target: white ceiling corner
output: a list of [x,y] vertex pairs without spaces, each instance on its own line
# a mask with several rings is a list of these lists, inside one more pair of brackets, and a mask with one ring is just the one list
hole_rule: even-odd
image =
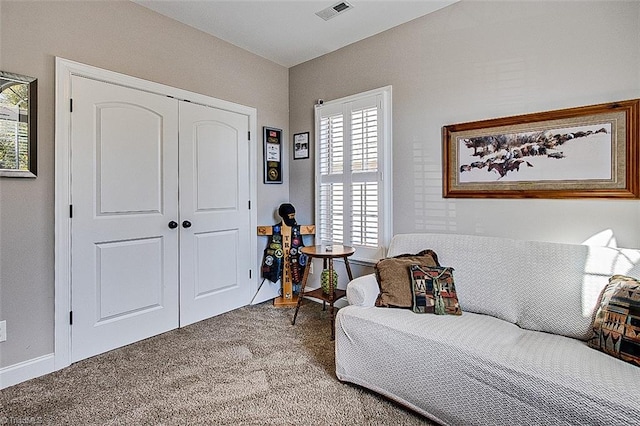
[[290,67],[320,56],[450,5],[459,0],[347,0],[354,8],[326,21],[315,13],[340,2],[336,0],[322,1],[312,0],[131,0],[140,5],[202,31],[286,67]]

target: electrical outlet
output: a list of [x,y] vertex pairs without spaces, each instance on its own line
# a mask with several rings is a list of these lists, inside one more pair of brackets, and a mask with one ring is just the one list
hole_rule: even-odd
[[4,321],[0,321],[0,342],[3,342],[7,340],[6,324],[6,320],[2,320]]

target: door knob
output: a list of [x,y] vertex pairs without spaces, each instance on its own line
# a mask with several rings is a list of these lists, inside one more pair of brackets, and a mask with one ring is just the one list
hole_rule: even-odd
[[186,220],[182,222],[183,229],[184,228],[190,228],[192,224],[190,221],[189,221]]
[[174,221],[170,221],[168,225],[168,226],[170,229],[174,229],[178,227],[178,223]]

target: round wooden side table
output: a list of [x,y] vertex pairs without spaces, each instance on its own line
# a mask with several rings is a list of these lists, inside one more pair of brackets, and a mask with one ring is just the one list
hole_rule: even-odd
[[[335,245],[317,245],[301,248],[301,252],[309,257],[304,271],[302,283],[295,312],[292,321],[292,325],[295,325],[296,318],[303,298],[305,296],[312,297],[323,300],[323,303],[328,302],[330,306],[331,326],[331,339],[335,340],[335,323],[334,302],[346,295],[346,291],[337,289],[337,283],[333,283],[334,277],[333,270],[334,272],[333,259],[343,258],[349,280],[353,280],[351,269],[347,258],[355,253],[355,249],[349,246]],[[313,257],[323,259],[323,263],[324,269],[329,269],[329,294],[325,293],[322,288],[320,288],[305,292],[306,285]]]

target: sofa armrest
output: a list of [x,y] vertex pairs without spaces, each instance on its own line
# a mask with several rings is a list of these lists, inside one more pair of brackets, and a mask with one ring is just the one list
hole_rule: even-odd
[[348,283],[346,290],[347,299],[350,305],[361,306],[374,306],[376,300],[379,294],[379,287],[374,274],[370,274],[356,278]]

